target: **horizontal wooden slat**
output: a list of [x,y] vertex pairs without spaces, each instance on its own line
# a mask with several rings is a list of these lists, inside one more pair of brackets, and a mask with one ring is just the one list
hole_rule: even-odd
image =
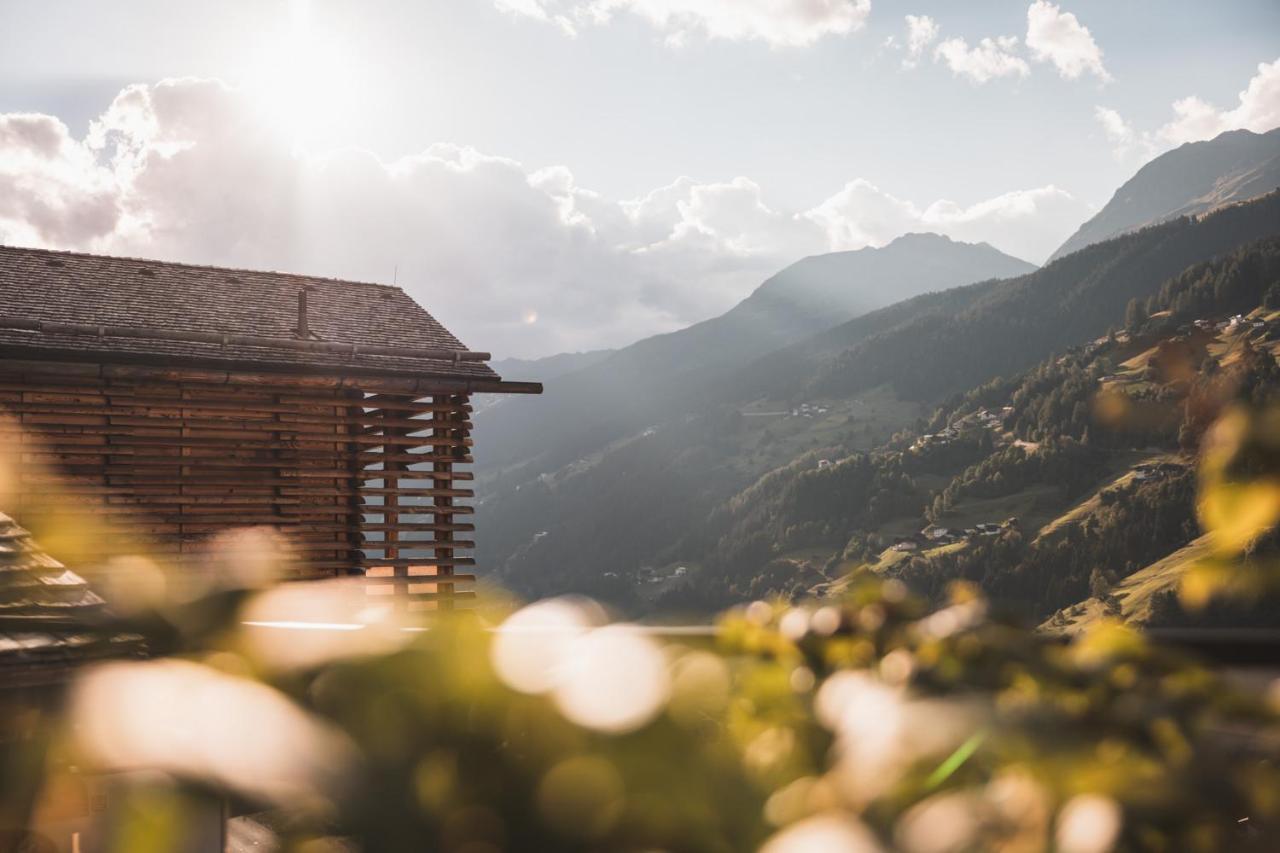
[[286,406],[291,411],[300,406],[348,406],[379,410],[433,412],[472,411],[470,403],[432,403],[424,396],[404,397],[381,395],[359,395],[339,390],[306,394],[294,389],[274,389],[229,385],[222,383],[114,380],[109,382],[71,375],[67,365],[60,366],[59,371],[32,375],[4,370],[9,363],[0,362],[0,391],[14,391],[26,394],[104,394],[116,399],[129,399],[145,405],[164,405],[173,401],[228,402],[246,406],[251,403]]
[[404,567],[428,565],[435,565],[444,567],[463,566],[475,566],[475,558],[455,557],[447,559],[427,558],[420,557],[416,558],[402,558],[386,559],[375,557],[367,557],[357,562],[360,566],[367,568],[387,566],[398,567]]
[[[38,494],[60,494],[77,501],[79,510],[102,521],[104,547],[139,548],[161,559],[179,562],[206,549],[208,535],[237,525],[267,525],[284,533],[294,562],[288,568],[289,577],[308,578],[351,573],[367,566],[439,566],[443,575],[414,577],[390,588],[420,604],[449,608],[475,576],[448,574],[457,568],[475,565],[473,540],[457,538],[475,529],[455,519],[475,514],[475,507],[454,500],[474,498],[474,490],[455,485],[475,476],[454,466],[470,464],[471,406],[462,398],[446,392],[433,397],[385,395],[365,396],[315,383],[290,389],[276,384],[225,384],[229,374],[210,371],[208,381],[173,381],[179,374],[155,370],[102,370],[103,380],[86,372],[5,374],[0,364],[0,407],[18,418],[20,432],[0,426],[0,439],[14,443],[29,464],[54,466],[56,475],[27,467],[21,480]],[[440,594],[415,594],[434,587]]]
[[[369,464],[393,462],[403,462],[411,464],[424,464],[438,462],[448,462],[458,464],[469,464],[474,461],[470,455],[456,456],[441,454],[384,453],[371,451],[360,451],[357,456],[363,464]],[[404,472],[393,472],[402,476]]]
[[361,526],[362,531],[371,532],[402,531],[407,532],[470,532],[475,530],[474,525],[465,523],[449,524],[402,523],[396,524],[365,524]]
[[[366,576],[365,580],[368,585],[375,586],[395,585],[399,586],[438,583],[452,583],[457,584],[472,583],[476,582],[476,576],[471,574],[436,574],[438,575],[388,576]],[[425,565],[421,560],[413,566]]]
[[[101,436],[107,439],[105,447],[243,447],[247,437],[228,430],[208,430],[202,431],[170,429],[142,432],[135,428],[88,424],[68,425],[49,424],[41,433],[39,443],[57,442],[62,436]],[[282,435],[278,441],[267,435],[262,435],[258,446],[272,446],[285,453],[346,453],[340,446],[331,451],[322,449],[324,445],[361,445],[361,456],[385,455],[369,448],[385,447],[471,447],[474,443],[472,439],[436,436],[406,436],[336,435],[322,438],[312,435],[302,437]],[[16,432],[0,433],[0,440],[23,442],[27,434]]]

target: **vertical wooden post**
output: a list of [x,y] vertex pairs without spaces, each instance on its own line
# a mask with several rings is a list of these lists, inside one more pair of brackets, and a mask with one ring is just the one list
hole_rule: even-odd
[[[384,553],[393,578],[393,606],[400,610],[407,609],[409,567],[402,559],[400,541],[401,478],[408,470],[408,464],[392,457],[400,456],[404,448],[391,444],[383,444],[383,461],[384,484],[388,492],[383,498]],[[379,411],[384,421],[404,414],[395,410],[383,409]],[[383,425],[381,432],[384,439],[396,435],[396,431],[391,425]]]
[[[454,575],[454,557],[453,534],[451,530],[437,530],[433,535],[436,576],[447,577]],[[451,423],[455,411],[450,408],[446,410],[435,410],[432,415],[433,426],[432,437],[446,439],[452,437]],[[431,480],[436,490],[452,488],[452,461],[446,458],[437,458],[432,467],[433,474],[446,476],[436,476]],[[436,495],[433,499],[433,507],[437,510],[432,516],[435,525],[452,525],[455,516],[447,510],[452,509],[453,497]],[[454,583],[445,581],[437,582],[438,608],[443,611],[453,611]],[[433,456],[448,457],[452,448],[437,445],[433,450]],[[454,401],[449,396],[436,396],[431,398],[434,404],[449,404]]]
[[[363,549],[366,544],[364,532],[364,516],[369,509],[364,502],[363,490],[365,473],[364,462],[360,456],[361,444],[351,440],[346,446],[350,476],[346,481],[349,492],[348,500],[347,551],[346,555],[347,565],[343,573],[349,575],[358,574],[363,560]],[[365,394],[360,391],[350,391],[347,395],[352,403],[341,411],[345,412],[349,422],[345,427],[349,438],[355,438],[363,433],[364,414],[362,404]],[[343,480],[335,480],[341,492]]]

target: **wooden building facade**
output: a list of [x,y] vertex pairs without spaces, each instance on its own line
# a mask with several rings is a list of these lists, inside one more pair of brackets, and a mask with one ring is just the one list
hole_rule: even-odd
[[1,438],[21,458],[18,506],[2,507],[20,522],[41,505],[49,488],[102,520],[101,560],[138,550],[179,564],[202,551],[210,535],[238,526],[269,526],[285,536],[294,578],[319,578],[364,573],[416,607],[449,608],[471,593],[473,533],[470,397],[475,393],[540,393],[540,384],[503,381],[486,363],[489,356],[467,348],[398,287],[317,278],[0,246],[0,411],[8,415]]

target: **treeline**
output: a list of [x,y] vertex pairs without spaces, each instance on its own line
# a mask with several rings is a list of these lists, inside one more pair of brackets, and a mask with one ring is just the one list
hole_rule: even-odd
[[702,559],[711,574],[726,578],[732,587],[740,586],[734,580],[749,579],[779,555],[802,546],[830,545],[838,549],[856,529],[874,527],[891,517],[919,512],[923,496],[899,454],[855,454],[820,468],[812,454],[769,474],[710,515],[705,526],[710,544]]
[[995,601],[1025,617],[1037,621],[1059,609],[1089,597],[1091,578],[1098,569],[1114,580],[1126,576],[1183,546],[1200,534],[1195,519],[1195,477],[1188,469],[1161,480],[1121,485],[1100,493],[1100,506],[1077,523],[1064,525],[1052,534],[1036,541],[1033,532],[1014,531],[959,551],[916,557],[898,566],[896,574],[918,592],[940,601],[949,583],[960,578],[977,583]]
[[[1229,405],[1240,403],[1257,408],[1280,404],[1280,365],[1268,346],[1242,335],[1217,357],[1186,333],[1155,335],[1148,328],[1127,350],[1154,349],[1145,382],[1123,392],[1129,416],[1114,423],[1100,424],[1096,412],[1099,381],[1121,348],[1114,340],[1075,349],[1014,378],[996,380],[955,399],[933,416],[931,427],[946,423],[984,406],[995,406],[1006,393],[1013,410],[1003,422],[1018,435],[1043,440],[1036,454],[1010,446],[967,468],[934,498],[930,513],[935,519],[964,499],[1010,494],[1037,482],[1081,489],[1099,475],[1107,448],[1179,442],[1186,453],[1195,451],[1204,432]],[[1082,519],[1036,541],[1015,530],[960,551],[918,556],[897,568],[903,577],[924,594],[940,595],[948,582],[959,577],[979,583],[987,594],[1029,618],[1038,619],[1106,589],[1115,582],[1186,545],[1201,533],[1195,519],[1195,476],[1189,468],[1146,483],[1133,482],[1099,493],[1099,505]],[[1166,297],[1194,294],[1179,304],[1211,318],[1252,311],[1275,287],[1267,281],[1280,270],[1280,241],[1267,241],[1189,272],[1162,290]],[[1257,608],[1220,607],[1192,617],[1182,612],[1171,593],[1157,598],[1151,622],[1157,626],[1196,624],[1273,624],[1276,617]],[[1273,559],[1277,550],[1273,534],[1254,547]]]
[[1147,302],[1147,315],[1168,309],[1177,320],[1190,320],[1246,313],[1262,305],[1271,309],[1280,308],[1280,237],[1271,237],[1239,248],[1218,258],[1194,266],[1166,282]]
[[[1003,497],[1037,486],[1055,486],[1065,507],[1101,478],[1114,451],[1153,446],[1193,452],[1205,428],[1234,400],[1258,405],[1280,397],[1280,365],[1266,348],[1243,337],[1224,354],[1210,355],[1207,335],[1179,333],[1168,321],[1132,331],[1127,341],[1112,335],[1074,346],[1018,375],[990,380],[940,406],[924,429],[936,433],[984,409],[1002,412],[999,429],[1039,445],[1033,452],[1017,445],[996,446],[996,430],[969,427],[959,436],[906,451],[915,434],[895,436],[894,452],[860,457],[825,471],[793,469],[764,480],[734,503],[735,521],[721,531],[710,564],[741,579],[731,586],[743,594],[763,588],[786,591],[785,566],[771,561],[786,550],[807,545],[847,543],[844,554],[849,559],[869,558],[889,544],[875,530],[886,517],[923,513],[921,520],[938,521],[965,501]],[[914,556],[903,564],[903,575],[924,592],[938,595],[953,578],[977,581],[995,600],[1009,603],[1032,619],[1089,596],[1093,586],[1111,583],[1183,546],[1198,534],[1194,516],[1194,481],[1189,469],[1160,480],[1108,489],[1093,512],[1040,541],[1031,530],[971,542],[965,549]],[[1160,288],[1164,298],[1196,293],[1195,310],[1215,318],[1252,311],[1271,289],[1268,279],[1280,269],[1280,239],[1261,241],[1177,276]],[[1104,388],[1104,381],[1124,360],[1151,349],[1147,371]],[[923,494],[915,477],[940,474],[951,478],[942,490]],[[900,480],[883,475],[900,471]]]
[[1013,444],[988,456],[979,463],[971,465],[958,475],[940,492],[935,495],[928,509],[928,518],[935,522],[964,499],[986,499],[1006,496],[1037,485],[1052,485],[1058,490],[1064,502],[1073,498],[1098,479],[1104,469],[1105,457],[1103,453],[1069,436],[1046,439],[1034,452]]

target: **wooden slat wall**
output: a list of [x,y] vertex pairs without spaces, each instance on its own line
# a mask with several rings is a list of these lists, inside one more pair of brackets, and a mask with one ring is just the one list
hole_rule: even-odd
[[[372,466],[364,471],[366,562],[370,576],[412,609],[452,609],[457,602],[475,597],[473,590],[457,588],[474,582],[474,575],[459,572],[457,568],[474,566],[474,558],[461,553],[474,548],[471,505],[459,502],[474,495],[458,483],[472,479],[472,474],[457,467],[470,462],[470,406],[465,395],[443,394],[422,399],[407,396],[371,395],[362,402],[368,411],[366,433],[383,437],[385,444],[362,455]],[[417,443],[407,449],[392,442]]]
[[[176,560],[198,554],[209,534],[241,525],[269,525],[285,534],[295,557],[293,577],[318,578],[369,570],[370,582],[412,608],[452,609],[455,601],[475,594],[456,587],[473,579],[455,570],[474,561],[458,552],[471,548],[469,490],[458,486],[473,475],[456,467],[469,461],[468,397],[452,393],[431,397],[375,395],[340,388],[210,384],[197,381],[152,381],[11,371],[0,361],[0,403],[20,429],[4,439],[21,443],[25,468],[21,493],[34,504],[46,500],[48,469],[58,471],[57,491],[102,519],[109,534],[102,548],[103,558],[143,546],[147,553]],[[24,505],[9,510],[21,520]]]

